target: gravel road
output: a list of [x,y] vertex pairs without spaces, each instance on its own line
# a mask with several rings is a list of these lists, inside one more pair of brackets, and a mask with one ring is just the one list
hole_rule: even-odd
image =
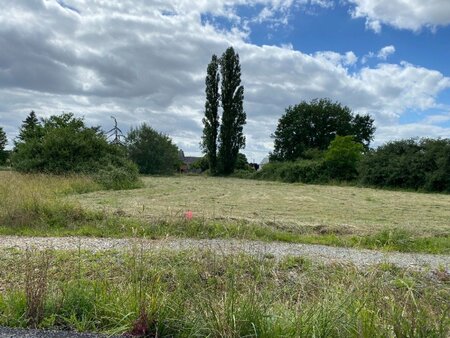
[[346,248],[318,245],[296,244],[274,242],[268,243],[256,241],[216,239],[171,239],[157,240],[135,239],[120,239],[77,237],[30,237],[0,236],[0,249],[9,249],[14,248],[23,250],[28,248],[66,250],[88,250],[94,252],[108,250],[129,250],[136,245],[150,251],[171,250],[177,251],[194,249],[203,250],[210,250],[222,254],[244,253],[261,257],[271,257],[278,259],[288,256],[304,256],[316,261],[327,263],[350,263],[356,266],[361,267],[382,263],[390,263],[402,268],[421,269],[433,269],[444,268],[449,272],[450,262],[450,255],[439,255],[391,252],[383,252],[371,250]]
[[121,338],[125,336],[110,336],[97,334],[83,333],[78,333],[67,331],[61,331],[24,329],[10,328],[0,326],[0,338]]

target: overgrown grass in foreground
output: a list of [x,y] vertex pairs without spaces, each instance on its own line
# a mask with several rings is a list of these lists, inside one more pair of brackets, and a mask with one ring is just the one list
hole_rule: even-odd
[[[272,221],[260,222],[226,218],[218,220],[196,217],[190,221],[185,220],[183,213],[170,217],[159,217],[149,218],[145,212],[127,215],[128,211],[120,209],[92,210],[83,207],[74,199],[69,200],[64,196],[92,192],[102,188],[90,178],[78,176],[65,177],[40,175],[23,175],[11,172],[0,173],[0,230],[0,235],[55,236],[68,236],[72,235],[108,237],[123,237],[144,236],[148,238],[163,238],[168,236],[198,238],[231,238],[299,243],[304,243],[416,252],[450,253],[450,243],[448,233],[425,235],[419,230],[417,234],[408,229],[396,228],[384,226],[377,231],[372,231],[368,234],[360,235],[343,226],[286,226]],[[141,194],[148,189],[134,190],[132,194]],[[110,195],[111,191],[98,193]],[[120,192],[125,195],[130,192]]]
[[88,212],[84,210],[76,204],[64,201],[62,197],[71,194],[90,192],[103,189],[100,185],[94,182],[92,178],[85,176],[61,176],[30,174],[31,175],[20,174],[13,172],[0,172],[0,226],[13,229],[23,227],[37,228],[42,227],[55,227],[95,220],[102,216],[98,213]]
[[426,274],[401,270],[387,264],[362,271],[350,266],[333,265],[329,266],[318,265],[300,257],[290,257],[278,262],[268,255],[256,258],[241,255],[223,257],[204,251],[144,253],[137,242],[130,254],[107,252],[95,254],[84,252],[2,252],[0,262],[0,325],[21,327],[30,326],[114,333],[133,332],[153,336],[282,337],[392,337],[448,337],[450,324],[448,318],[450,299],[448,276],[442,270]]

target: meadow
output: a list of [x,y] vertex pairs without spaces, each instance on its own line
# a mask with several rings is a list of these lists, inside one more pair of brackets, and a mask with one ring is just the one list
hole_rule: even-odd
[[404,229],[423,234],[448,234],[450,230],[450,195],[416,193],[343,186],[292,184],[231,178],[224,178],[193,176],[179,176],[175,177],[143,177],[145,187],[141,189],[122,191],[101,191],[75,196],[74,200],[82,206],[94,210],[105,210],[143,219],[160,219],[173,218],[183,214],[190,209],[195,217],[208,220],[239,220],[259,224],[269,224],[294,230],[303,226],[330,228],[343,233],[369,234],[387,227]]
[[[140,238],[232,238],[322,244],[414,252],[449,254],[450,195],[380,190],[345,186],[307,185],[195,176],[143,177],[143,188],[123,191],[105,191],[89,177],[71,176],[24,175],[8,171],[0,171],[0,235],[134,237],[135,243],[129,252],[109,250],[99,252],[58,250],[30,250],[0,249],[0,325],[16,327],[36,327],[164,337],[312,337],[447,337],[450,331],[449,311],[450,298],[449,275],[445,268],[420,270],[400,268],[388,263],[360,268],[350,264],[334,263],[324,264],[305,257],[289,256],[279,260],[270,255],[251,256],[243,254],[225,255],[207,250],[194,250],[145,252],[140,244]],[[192,220],[185,219],[188,209],[194,214]]]
[[[105,191],[90,178],[79,176],[66,177],[37,175],[24,175],[5,171],[0,173],[0,192],[3,197],[0,202],[0,234],[8,235],[57,236],[75,235],[109,237],[123,237],[144,236],[148,238],[164,238],[168,236],[186,238],[233,238],[333,245],[413,252],[440,253],[450,253],[450,195],[417,193],[342,186],[291,184],[230,178],[221,178],[194,176],[143,177],[143,188],[123,191]],[[192,210],[192,219],[187,223],[185,213]]]

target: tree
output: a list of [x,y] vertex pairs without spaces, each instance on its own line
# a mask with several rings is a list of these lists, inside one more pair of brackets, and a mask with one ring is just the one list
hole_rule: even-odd
[[351,180],[357,177],[358,173],[357,168],[358,164],[362,157],[364,146],[360,143],[355,141],[353,136],[341,136],[337,135],[333,141],[331,141],[330,145],[325,154],[324,158],[325,162],[324,163],[331,178],[345,180]]
[[56,174],[73,173],[94,173],[110,163],[121,167],[126,159],[126,154],[109,144],[103,134],[98,127],[87,127],[82,119],[74,117],[70,112],[59,115],[54,115],[46,119],[42,120],[42,124],[38,124],[39,133],[32,135],[33,126],[36,119],[27,119],[24,123],[25,127],[21,128],[21,136],[16,144],[12,157],[12,164],[16,170],[24,172],[47,172]]
[[126,142],[129,158],[138,165],[140,173],[145,174],[173,174],[178,166],[180,161],[178,156],[179,151],[176,145],[174,145],[169,137],[156,131],[145,123],[135,129],[131,129],[126,138]]
[[337,135],[344,136],[350,135],[354,137],[354,140],[362,144],[367,148],[372,140],[375,129],[373,125],[374,120],[368,115],[359,115],[353,116],[349,108],[336,102],[332,102],[328,99],[316,99],[309,102],[303,101],[299,104],[294,106],[290,106],[286,109],[285,113],[279,120],[277,128],[275,132],[272,136],[274,139],[274,151],[271,155],[271,160],[286,161],[293,161],[299,159],[306,158],[305,154],[312,149],[323,151],[327,149],[332,141]]
[[219,69],[219,61],[216,55],[213,55],[210,63],[207,68],[207,75],[205,80],[206,90],[205,116],[202,121],[204,125],[202,141],[201,146],[202,144],[203,151],[206,155],[209,162],[210,171],[213,175],[217,173],[217,143],[219,124],[219,119],[218,112],[220,96],[219,93],[219,84],[220,80]]
[[7,156],[7,151],[6,153],[5,148],[7,144],[7,139],[6,134],[4,131],[2,127],[0,127],[0,164],[4,164],[6,160]]
[[23,122],[19,132],[19,135],[15,143],[26,142],[26,141],[34,138],[38,138],[42,136],[42,126],[37,117],[34,111],[31,111],[29,115],[27,117]]
[[0,127],[0,151],[2,151],[4,150],[6,145],[7,145],[7,139],[6,134],[3,129],[4,128]]
[[245,147],[245,137],[243,134],[243,126],[246,122],[246,115],[243,108],[244,88],[241,84],[241,70],[239,60],[239,55],[235,53],[233,48],[229,47],[223,54],[220,60],[220,71],[222,80],[221,87],[221,98],[223,113],[219,136],[219,164],[220,172],[226,175],[232,173],[235,168],[239,150]]

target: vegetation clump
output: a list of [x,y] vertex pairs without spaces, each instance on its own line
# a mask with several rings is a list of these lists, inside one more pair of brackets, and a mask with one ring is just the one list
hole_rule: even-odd
[[[133,188],[139,185],[137,167],[127,159],[125,149],[119,145],[109,144],[99,127],[87,127],[82,118],[76,118],[72,113],[64,113],[60,115],[54,115],[40,121],[32,111],[23,124],[11,158],[13,168],[19,172],[28,173],[44,173],[61,175],[74,174],[93,175],[106,189],[125,188]],[[114,183],[104,180],[105,172],[115,173],[108,180],[115,179]]]
[[126,144],[129,158],[137,165],[141,174],[156,174],[161,175],[174,174],[180,163],[179,154],[179,150],[176,145],[174,145],[169,137],[156,131],[145,123],[137,128],[131,130],[128,134],[126,140]]
[[450,139],[429,139],[425,138],[420,140],[414,139],[392,141],[371,151],[363,157],[359,168],[361,182],[365,184],[374,186],[443,192],[450,192]]

